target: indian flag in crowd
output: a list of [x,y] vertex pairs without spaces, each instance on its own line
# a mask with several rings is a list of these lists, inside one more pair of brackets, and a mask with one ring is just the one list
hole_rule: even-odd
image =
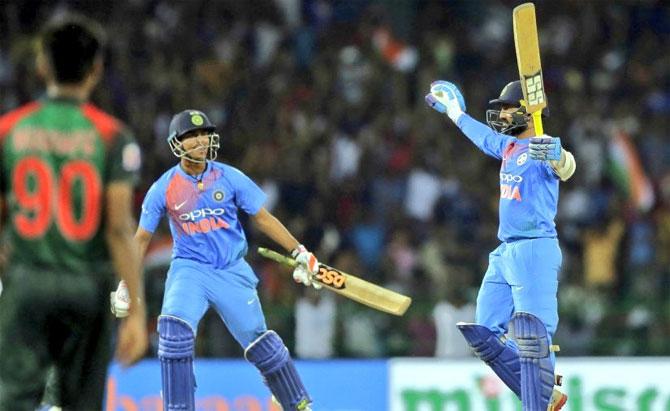
[[655,203],[655,197],[652,185],[642,166],[638,152],[629,135],[619,130],[615,130],[609,144],[610,164],[610,169],[613,179],[616,184],[626,195],[629,201],[638,211],[645,212],[649,211]]

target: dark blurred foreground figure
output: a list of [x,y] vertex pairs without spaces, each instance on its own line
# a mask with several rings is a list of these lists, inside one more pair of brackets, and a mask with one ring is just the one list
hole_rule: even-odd
[[139,255],[133,239],[132,195],[141,160],[138,146],[123,124],[86,101],[102,75],[104,35],[95,23],[79,16],[66,16],[47,25],[39,39],[36,68],[46,84],[46,96],[0,117],[0,185],[7,209],[3,226],[7,236],[6,266],[2,273],[5,288],[0,305],[0,411],[35,411],[42,397],[48,373],[53,373],[53,396],[64,410],[90,411],[102,408],[107,370],[111,355],[111,327],[113,318],[104,304],[116,274],[127,283],[132,300],[136,302],[120,328],[116,356],[124,364],[134,363],[145,353],[148,342]]

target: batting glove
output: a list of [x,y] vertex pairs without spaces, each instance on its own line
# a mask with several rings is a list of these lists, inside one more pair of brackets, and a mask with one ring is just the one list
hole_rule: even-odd
[[321,289],[323,285],[311,279],[318,273],[318,259],[302,245],[300,245],[295,249],[293,250],[291,254],[298,264],[293,272],[293,277],[296,282],[303,284],[306,286],[312,286],[316,289]]
[[110,293],[110,300],[111,312],[118,318],[124,318],[129,315],[130,303],[130,297],[126,282],[121,280],[116,291]]
[[425,100],[428,105],[435,110],[441,113],[446,113],[449,118],[455,123],[457,122],[461,115],[465,112],[466,108],[465,102],[461,92],[455,84],[445,81],[439,80],[431,83],[430,93],[425,96]]
[[531,159],[538,160],[549,160],[560,161],[562,148],[560,138],[544,135],[539,137],[531,137],[530,140],[528,152]]

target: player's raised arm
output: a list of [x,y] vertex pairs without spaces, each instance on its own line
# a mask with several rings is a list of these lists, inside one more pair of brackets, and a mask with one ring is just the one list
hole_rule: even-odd
[[439,80],[431,83],[430,92],[425,96],[425,100],[428,105],[435,110],[448,116],[475,145],[487,155],[500,159],[502,156],[503,147],[507,144],[508,139],[481,122],[475,120],[465,113],[466,109],[465,101],[462,94],[455,84],[445,81]]
[[311,281],[311,277],[317,273],[318,269],[318,259],[295,239],[295,238],[282,223],[267,210],[263,206],[252,218],[257,228],[280,245],[292,255],[299,264],[295,269],[293,273],[294,280],[307,286],[311,285],[317,289],[322,288],[321,284]]

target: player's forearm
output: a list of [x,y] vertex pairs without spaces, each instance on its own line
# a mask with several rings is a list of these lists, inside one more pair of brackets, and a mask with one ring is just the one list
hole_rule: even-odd
[[147,250],[153,236],[151,232],[147,231],[142,228],[138,226],[136,233],[135,232],[134,240],[137,247],[139,261],[142,262],[146,255]]
[[139,254],[131,230],[129,221],[128,228],[120,228],[108,230],[106,237],[114,269],[118,276],[126,282],[132,302],[131,311],[137,307],[143,310],[144,292],[144,287]]
[[291,251],[298,247],[300,243],[295,238],[281,222],[269,212],[263,208],[252,218],[257,228],[266,235],[280,245],[287,251]]
[[143,307],[144,293],[140,261],[132,232],[134,225],[132,210],[133,189],[131,185],[124,181],[119,181],[108,184],[106,196],[107,203],[106,214],[107,222],[105,235],[114,268],[118,276],[126,282],[135,312],[142,313]]

